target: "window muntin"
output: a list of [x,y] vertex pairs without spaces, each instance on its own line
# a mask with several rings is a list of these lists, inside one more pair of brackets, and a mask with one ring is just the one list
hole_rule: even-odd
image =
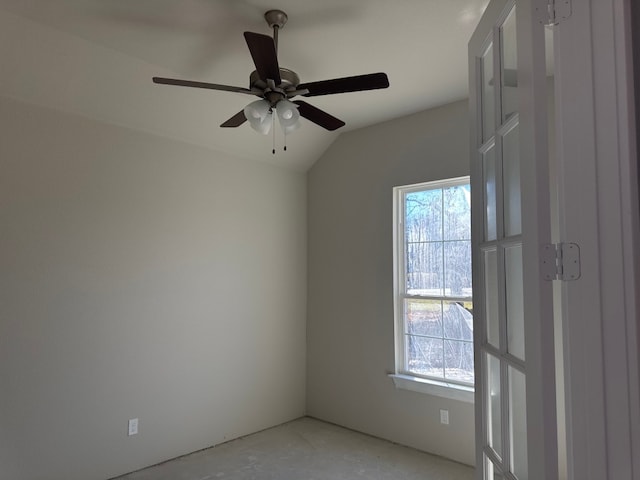
[[468,177],[394,188],[396,227],[394,239],[396,276],[395,280],[397,373],[464,385],[473,385],[473,338],[470,211],[470,190]]

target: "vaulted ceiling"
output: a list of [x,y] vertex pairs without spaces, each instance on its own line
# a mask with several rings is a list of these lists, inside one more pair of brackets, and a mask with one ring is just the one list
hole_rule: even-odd
[[[464,98],[467,94],[467,42],[486,5],[487,0],[15,0],[0,0],[0,95],[7,96],[184,141],[243,158],[270,162],[298,170],[306,170],[341,133]],[[238,128],[222,129],[219,125],[256,98],[243,94],[152,84],[152,75],[247,87],[254,67],[242,33],[246,31],[272,34],[263,17],[265,11],[276,8],[284,10],[290,19],[279,34],[279,65],[296,71],[304,82],[376,72],[387,72],[390,83],[389,89],[309,98],[308,102],[347,122],[345,127],[331,133],[303,119],[302,128],[287,137],[288,152],[282,152],[282,134],[277,135],[278,154],[271,155],[272,137],[257,134],[246,124]]]

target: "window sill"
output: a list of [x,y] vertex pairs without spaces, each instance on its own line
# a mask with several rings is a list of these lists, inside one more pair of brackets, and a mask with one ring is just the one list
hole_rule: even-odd
[[466,386],[433,380],[425,379],[408,375],[400,374],[392,374],[388,375],[393,379],[396,388],[408,390],[420,393],[423,393],[468,403],[474,403],[474,388]]

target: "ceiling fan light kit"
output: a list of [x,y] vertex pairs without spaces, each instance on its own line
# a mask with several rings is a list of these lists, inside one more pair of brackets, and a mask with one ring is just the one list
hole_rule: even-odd
[[297,105],[287,100],[280,100],[276,106],[276,112],[278,116],[280,124],[285,134],[291,133],[300,127],[300,115]]
[[253,95],[262,99],[250,103],[242,110],[219,126],[226,128],[235,128],[248,121],[253,129],[265,135],[271,131],[273,125],[274,109],[278,117],[281,128],[286,135],[300,128],[300,116],[330,131],[335,130],[345,125],[343,121],[301,100],[289,101],[296,96],[309,97],[387,88],[389,83],[386,73],[376,73],[305,83],[301,83],[298,75],[293,71],[279,66],[277,55],[278,33],[288,20],[286,13],[280,10],[269,10],[264,15],[266,22],[273,31],[273,37],[253,32],[244,32],[244,36],[256,69],[250,75],[249,88],[159,77],[153,77],[153,82],[159,84],[209,89]]
[[265,100],[257,100],[247,105],[243,111],[245,117],[248,121],[252,129],[264,135],[268,134],[272,125],[272,113],[270,104]]

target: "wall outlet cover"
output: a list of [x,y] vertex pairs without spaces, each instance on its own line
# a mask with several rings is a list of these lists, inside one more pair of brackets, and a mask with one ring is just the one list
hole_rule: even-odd
[[128,435],[130,436],[138,434],[138,425],[139,421],[138,418],[133,418],[135,419],[130,419],[128,422]]
[[450,411],[441,409],[440,412],[440,418],[441,424],[443,424],[448,425],[449,423],[449,412]]

